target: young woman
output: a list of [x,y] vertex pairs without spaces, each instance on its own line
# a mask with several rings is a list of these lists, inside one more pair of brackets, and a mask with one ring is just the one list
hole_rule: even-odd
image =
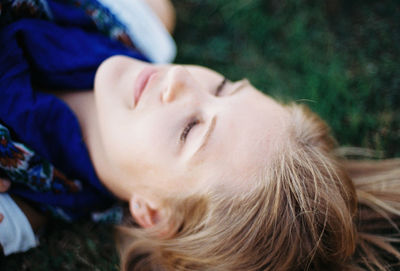
[[77,114],[93,163],[102,182],[113,194],[129,203],[131,214],[141,228],[121,227],[120,236],[123,270],[355,270],[359,267],[385,269],[386,263],[380,258],[379,253],[390,253],[398,259],[400,254],[388,241],[395,240],[375,235],[379,230],[397,229],[400,203],[400,161],[362,162],[347,161],[334,155],[334,140],[330,137],[328,127],[315,115],[300,105],[282,105],[252,87],[247,81],[229,82],[223,76],[203,67],[191,66],[156,66],[125,57],[117,56],[105,61],[97,70],[94,92],[67,94],[63,98]]
[[120,246],[122,270],[388,270],[387,262],[400,258],[400,252],[389,243],[395,238],[384,237],[385,232],[397,227],[400,208],[399,160],[355,162],[334,155],[335,144],[325,123],[303,106],[294,104],[283,105],[258,91],[246,80],[231,82],[218,73],[203,67],[191,66],[150,64],[122,55],[107,58],[96,70],[93,91],[64,91],[55,93],[75,113],[90,159],[101,184],[115,196],[129,203],[130,213],[140,227],[119,226],[118,242]]

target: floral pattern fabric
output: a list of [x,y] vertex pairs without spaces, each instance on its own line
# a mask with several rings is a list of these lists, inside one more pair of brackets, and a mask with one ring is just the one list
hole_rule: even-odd
[[16,183],[19,183],[27,186],[34,191],[46,192],[50,191],[54,193],[75,193],[81,191],[82,185],[79,180],[73,180],[69,179],[52,165],[51,163],[38,155],[32,150],[23,144],[18,142],[14,142],[11,138],[8,129],[4,126],[0,124],[0,167],[7,178]]
[[[78,180],[72,180],[68,178],[58,170],[48,161],[37,154],[25,145],[19,142],[13,141],[9,131],[5,126],[0,124],[0,176],[9,179],[14,183],[29,187],[30,190],[41,192],[49,192],[57,194],[66,193],[77,193],[82,191],[82,183]],[[92,212],[92,220],[96,222],[119,223],[122,219],[122,207],[116,206],[101,212]],[[43,204],[39,206],[42,210],[50,213],[55,217],[68,221],[73,221],[72,217],[65,211],[61,208],[47,204]]]
[[23,18],[49,19],[51,18],[50,12],[46,6],[45,7],[46,2],[38,0],[2,0],[0,3],[0,26],[5,25]]

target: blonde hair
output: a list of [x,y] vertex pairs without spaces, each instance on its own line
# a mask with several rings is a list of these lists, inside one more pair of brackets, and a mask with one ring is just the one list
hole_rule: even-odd
[[176,234],[168,238],[160,238],[157,234],[158,228],[149,230],[132,227],[119,227],[117,234],[121,256],[121,266],[122,270],[280,270],[390,270],[385,258],[381,256],[383,252],[399,260],[400,254],[390,243],[399,239],[386,237],[378,231],[393,227],[398,231],[395,220],[400,216],[400,160],[380,161],[349,161],[335,156],[334,151],[335,142],[329,133],[329,128],[323,121],[304,106],[293,104],[287,106],[292,120],[288,130],[289,140],[274,154],[274,158],[256,176],[255,185],[248,191],[236,195],[211,191],[206,194],[179,199],[171,199],[169,203],[171,216],[170,222],[176,230]]

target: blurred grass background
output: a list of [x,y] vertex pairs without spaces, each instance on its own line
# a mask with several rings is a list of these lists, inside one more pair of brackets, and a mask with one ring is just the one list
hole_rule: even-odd
[[177,62],[188,63],[196,63],[213,68],[234,80],[246,77],[258,88],[268,94],[286,101],[302,101],[308,105],[332,126],[333,132],[341,145],[361,146],[383,151],[385,157],[400,156],[400,63],[400,1],[336,0],[317,1],[303,0],[190,0],[180,2],[177,6],[178,24],[176,35],[179,51]]
[[[258,88],[268,94],[285,101],[299,101],[307,104],[331,125],[334,134],[341,145],[371,148],[381,152],[381,157],[400,157],[400,3],[396,0],[377,1],[367,0],[328,0],[324,1],[310,0],[174,0],[178,16],[175,38],[179,49],[177,63],[205,65],[222,73],[233,81],[246,77]],[[26,253],[0,258],[0,270],[118,270],[118,259],[113,243],[113,228],[84,221],[72,225],[53,221],[40,239],[42,246]]]

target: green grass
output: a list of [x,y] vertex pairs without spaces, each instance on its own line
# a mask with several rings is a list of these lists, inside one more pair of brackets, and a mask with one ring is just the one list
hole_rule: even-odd
[[[400,56],[400,5],[395,1],[386,1],[382,3],[375,1],[354,1],[350,4],[340,0],[322,1],[280,1],[246,0],[229,1],[221,0],[190,0],[178,5],[179,23],[176,34],[179,51],[177,62],[186,63],[196,63],[214,68],[234,80],[246,77],[258,88],[266,93],[285,101],[301,101],[307,104],[330,124],[340,144],[366,147],[383,151],[385,157],[400,156],[400,66],[399,62]],[[334,8],[335,3],[339,6]]]
[[[258,88],[268,94],[285,101],[295,100],[305,103],[322,116],[331,126],[334,134],[341,145],[366,147],[381,151],[383,157],[400,157],[400,4],[395,0],[380,1],[344,0],[311,1],[301,0],[175,0],[179,22],[175,34],[179,50],[177,62],[204,65],[217,70],[233,80],[246,77]],[[1,270],[118,270],[118,259],[113,246],[111,227],[82,222],[72,225],[54,222],[41,239],[41,247],[27,253],[0,259]]]
[[0,270],[5,271],[27,270],[42,271],[55,270],[59,271],[82,270],[91,270],[95,271],[100,270],[118,270],[119,263],[117,254],[115,250],[113,238],[113,227],[105,225],[96,225],[90,222],[84,221],[71,224],[54,221],[48,224],[46,229],[40,237],[40,247],[36,249],[31,249],[26,253],[22,253],[0,258]]

